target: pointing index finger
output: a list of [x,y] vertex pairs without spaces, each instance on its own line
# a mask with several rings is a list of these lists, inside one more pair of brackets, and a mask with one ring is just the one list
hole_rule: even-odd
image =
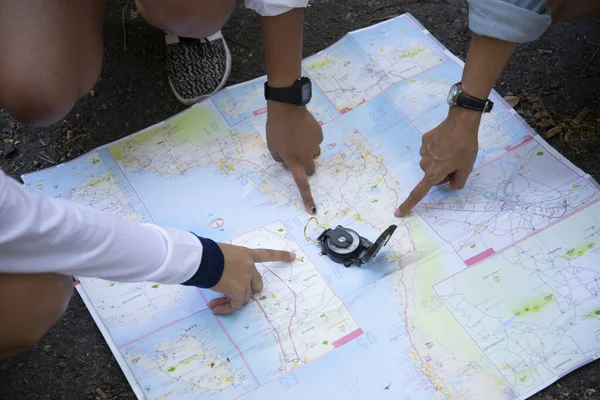
[[310,214],[314,214],[316,211],[316,207],[312,195],[309,183],[307,174],[304,166],[297,162],[293,162],[288,164],[289,169],[298,188],[303,201],[305,206],[307,210]]
[[395,213],[395,217],[403,217],[412,209],[426,196],[429,191],[435,184],[435,177],[429,176],[425,176],[417,185],[411,192],[405,201],[403,202]]

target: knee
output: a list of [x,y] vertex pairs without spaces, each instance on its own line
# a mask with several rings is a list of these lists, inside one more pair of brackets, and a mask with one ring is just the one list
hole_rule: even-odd
[[32,71],[27,68],[23,69],[18,68],[0,71],[7,79],[0,79],[0,108],[4,108],[11,116],[24,125],[32,127],[42,127],[49,126],[65,118],[77,101],[91,89],[99,77],[101,66],[95,69],[82,71],[73,75],[61,74],[52,77],[38,71]]
[[33,90],[36,88],[20,85],[14,88],[9,88],[2,94],[2,105],[12,117],[24,125],[32,127],[43,127],[52,125],[64,118],[70,111],[75,103],[76,99],[59,91],[39,89],[40,90]]
[[46,303],[42,306],[41,313],[32,312],[32,315],[38,315],[38,318],[32,319],[27,329],[22,331],[18,342],[15,347],[21,351],[24,351],[36,345],[56,323],[62,316],[67,308],[73,292],[73,284],[71,278],[65,276],[55,275],[47,279],[48,287],[52,288],[52,295],[47,297]]
[[[38,295],[32,294],[36,299],[28,304],[22,305],[11,311],[5,311],[0,325],[4,325],[4,332],[0,334],[1,341],[0,346],[0,359],[6,359],[24,353],[39,342],[63,315],[67,308],[73,292],[73,285],[70,277],[58,275],[46,275],[42,277],[45,287],[39,289]],[[28,309],[22,309],[23,305]]]
[[136,0],[137,7],[148,22],[158,28],[172,33],[177,36],[195,38],[205,38],[221,30],[232,14],[236,4],[235,0],[201,0],[197,1],[187,0]]

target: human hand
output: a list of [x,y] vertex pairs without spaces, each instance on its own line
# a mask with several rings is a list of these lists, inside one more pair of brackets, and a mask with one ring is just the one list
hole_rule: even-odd
[[395,217],[403,217],[425,197],[433,186],[449,182],[452,189],[461,189],[465,186],[467,179],[473,168],[478,152],[478,129],[482,114],[463,108],[451,108],[447,118],[437,127],[423,135],[420,153],[422,157],[420,165],[425,173],[424,177],[395,212]]
[[262,291],[263,285],[262,278],[255,266],[255,263],[272,262],[280,261],[287,262],[295,260],[296,254],[285,251],[265,249],[250,249],[245,247],[226,244],[222,243],[217,243],[224,255],[224,270],[220,280],[211,290],[224,294],[225,297],[216,298],[209,302],[208,307],[216,314],[225,314],[230,313],[239,309],[250,300],[252,294]]
[[311,113],[304,107],[269,101],[266,128],[267,145],[272,156],[275,161],[285,163],[290,171],[298,188],[306,210],[311,214],[316,214],[316,207],[307,177],[314,174],[316,168],[314,159],[320,155],[320,145],[323,140],[322,128]]

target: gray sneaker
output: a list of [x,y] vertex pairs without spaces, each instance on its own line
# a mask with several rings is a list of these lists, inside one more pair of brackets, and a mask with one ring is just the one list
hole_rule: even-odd
[[167,32],[165,37],[167,46],[167,69],[170,86],[178,100],[185,105],[191,105],[215,93],[224,86],[229,76],[231,67],[231,54],[221,31],[205,39],[195,39],[178,37]]

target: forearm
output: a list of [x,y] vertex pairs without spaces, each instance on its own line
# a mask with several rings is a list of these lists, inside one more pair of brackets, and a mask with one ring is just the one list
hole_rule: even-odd
[[126,221],[118,217],[86,207],[82,207],[67,201],[47,197],[27,190],[0,170],[0,273],[38,273],[49,272],[75,276],[94,277],[124,282],[149,281],[170,284],[181,283],[190,278],[198,269],[202,256],[202,247],[198,239],[191,233],[173,229],[165,229]]
[[287,87],[292,85],[301,75],[302,50],[303,30],[303,8],[295,8],[282,14],[274,16],[265,16],[261,17],[261,24],[264,47],[267,78],[270,87]]
[[[518,44],[483,36],[473,34],[461,81],[463,90],[473,96],[482,99],[488,98],[494,85]],[[477,141],[478,129],[482,113],[461,107],[451,107],[448,116],[448,124],[460,126],[459,131]]]
[[493,87],[516,48],[517,44],[484,36],[473,34],[463,73],[462,82],[463,90],[473,96],[483,99],[488,98]]

